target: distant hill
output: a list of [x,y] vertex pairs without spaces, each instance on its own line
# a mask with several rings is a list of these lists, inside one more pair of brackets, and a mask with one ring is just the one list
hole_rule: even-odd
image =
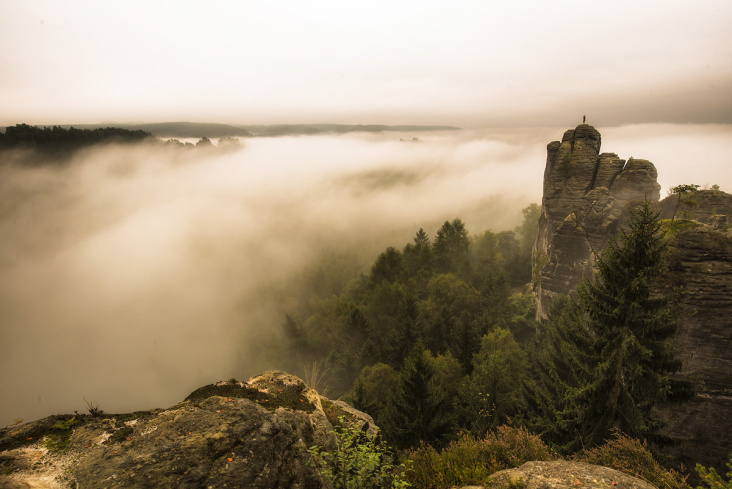
[[277,125],[250,125],[240,126],[256,136],[265,137],[292,135],[340,134],[355,132],[405,132],[428,131],[459,130],[461,128],[450,126],[397,125],[355,125],[333,124],[281,124]]
[[92,130],[111,126],[132,131],[144,131],[160,138],[193,138],[250,137],[265,137],[328,134],[343,134],[353,132],[407,132],[457,130],[461,128],[450,126],[392,125],[356,125],[334,124],[288,124],[266,125],[234,125],[215,123],[178,122],[164,122],[160,123],[137,124],[117,123],[66,125],[60,125],[60,127]]
[[244,128],[225,124],[213,123],[179,122],[165,122],[161,123],[137,124],[116,124],[74,125],[75,128],[88,129],[92,129],[111,125],[120,128],[130,130],[140,130],[150,133],[159,138],[195,138],[199,139],[205,137],[210,138],[233,137],[252,137],[253,135]]

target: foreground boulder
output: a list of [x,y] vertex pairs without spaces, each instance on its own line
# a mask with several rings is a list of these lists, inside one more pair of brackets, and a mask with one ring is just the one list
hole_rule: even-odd
[[195,391],[182,402],[169,408],[127,414],[67,415],[51,417],[0,432],[0,475],[0,487],[158,488],[163,487],[190,488],[318,488],[320,484],[308,462],[307,447],[318,445],[333,448],[335,441],[333,426],[341,416],[346,416],[364,430],[373,432],[377,429],[369,416],[345,405],[322,397],[297,377],[276,370],[243,382],[229,381],[203,387]]
[[486,487],[521,487],[525,489],[577,489],[592,488],[655,489],[655,486],[647,482],[610,468],[578,462],[564,461],[536,461],[527,463],[517,468],[500,471],[492,475]]

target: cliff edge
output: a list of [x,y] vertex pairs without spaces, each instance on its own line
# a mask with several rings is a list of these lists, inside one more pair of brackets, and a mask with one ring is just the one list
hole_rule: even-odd
[[275,370],[253,378],[246,382],[221,382],[197,389],[182,402],[168,408],[126,414],[58,415],[0,431],[0,488],[36,487],[41,488],[81,487],[86,488],[154,488],[165,487],[188,488],[213,487],[248,488],[319,488],[320,484],[307,461],[307,447],[314,445],[335,448],[334,424],[342,414],[366,432],[377,430],[371,417],[342,403],[324,398],[298,378]]

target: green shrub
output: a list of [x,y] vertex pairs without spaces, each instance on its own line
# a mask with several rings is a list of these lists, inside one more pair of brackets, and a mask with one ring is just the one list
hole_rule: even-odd
[[[726,464],[729,471],[726,473],[727,481],[724,481],[720,475],[716,471],[714,467],[706,468],[699,464],[697,464],[695,468],[703,483],[707,485],[711,489],[732,489],[732,452],[730,455],[730,462]],[[697,489],[706,489],[702,486],[697,486]]]
[[57,421],[51,428],[51,432],[44,438],[44,446],[49,450],[64,451],[68,446],[73,429],[73,427],[80,422],[75,416],[70,419]]
[[403,458],[411,460],[412,468],[408,473],[408,481],[416,487],[427,488],[437,488],[484,483],[490,475],[500,470],[517,467],[528,461],[539,460],[550,460],[558,457],[544,443],[540,438],[524,429],[504,425],[487,434],[484,439],[477,439],[468,434],[463,434],[439,453],[432,446],[424,445],[417,449],[406,451],[402,454]]
[[389,449],[384,443],[380,443],[375,437],[369,437],[363,432],[354,427],[349,426],[345,417],[340,417],[339,421],[340,427],[335,427],[337,446],[335,451],[328,451],[319,446],[312,447],[308,450],[311,456],[309,462],[314,466],[321,481],[325,487],[335,489],[399,488],[410,487],[403,476],[407,469],[403,464],[395,465]]
[[610,440],[600,446],[585,451],[575,456],[576,460],[588,463],[612,468],[647,481],[661,489],[688,489],[687,477],[675,471],[664,468],[656,461],[648,448],[647,443],[630,437],[619,432],[615,432]]

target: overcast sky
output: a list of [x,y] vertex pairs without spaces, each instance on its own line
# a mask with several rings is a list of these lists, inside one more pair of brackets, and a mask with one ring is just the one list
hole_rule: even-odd
[[213,2],[128,0],[113,2],[73,0],[0,0],[0,125],[188,120],[192,121],[242,123],[315,122],[449,124],[464,127],[573,125],[584,114],[597,126],[647,122],[702,123],[732,123],[732,4],[729,0],[537,1],[417,1],[371,0],[221,1]]

